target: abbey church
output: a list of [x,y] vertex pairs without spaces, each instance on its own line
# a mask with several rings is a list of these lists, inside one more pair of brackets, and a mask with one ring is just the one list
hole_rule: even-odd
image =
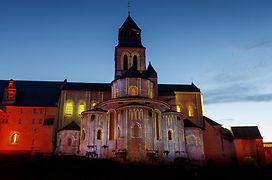
[[83,156],[87,158],[112,159],[120,162],[153,164],[160,163],[171,163],[177,160],[188,161],[196,165],[204,165],[208,162],[213,162],[217,165],[227,165],[235,162],[242,164],[249,160],[261,165],[265,163],[264,148],[261,134],[256,126],[243,126],[226,129],[220,124],[204,116],[202,95],[200,89],[194,84],[159,84],[157,72],[146,58],[146,49],[141,41],[141,30],[132,18],[128,16],[118,31],[118,42],[114,54],[115,70],[114,79],[109,83],[82,83],[63,81],[32,81],[0,80],[0,156],[14,156],[43,154],[44,156],[63,155]]

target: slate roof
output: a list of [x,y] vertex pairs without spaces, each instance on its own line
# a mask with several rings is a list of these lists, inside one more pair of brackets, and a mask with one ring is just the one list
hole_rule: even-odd
[[195,124],[190,120],[188,119],[184,119],[184,127],[189,127],[200,128],[202,127],[200,127]]
[[220,126],[222,125],[218,123],[205,116],[203,116],[203,120],[208,123],[212,126]]
[[171,109],[168,109],[166,110],[162,113],[173,112],[178,112]]
[[[17,89],[16,97],[14,105],[21,106],[52,106],[52,107],[57,106],[58,101],[61,90],[61,85],[62,87],[63,82],[59,81],[60,82],[48,81],[25,81],[15,80],[14,83]],[[0,105],[2,105],[2,101],[5,88],[8,86],[8,80],[0,80]]]
[[233,140],[233,135],[231,131],[229,129],[222,127],[221,126],[220,131],[223,137],[231,140],[232,138]]
[[132,20],[131,16],[128,16],[121,27],[119,28],[118,43],[117,47],[137,47],[144,48],[141,42],[141,30],[137,25],[133,19]]
[[67,130],[71,130],[80,131],[80,126],[75,122],[73,121],[58,131]]
[[235,139],[262,139],[262,137],[259,130],[257,126],[241,126],[237,127],[231,127],[231,130]]
[[137,70],[136,66],[133,65],[133,66],[128,69],[120,78],[132,77],[136,77],[147,78],[147,77],[143,75],[145,74],[143,74]]
[[120,29],[136,29],[140,30],[140,29],[135,22],[131,17],[130,14],[126,19],[122,25]]
[[66,83],[65,83],[62,89],[65,90],[71,90],[88,91],[111,91],[111,84],[109,83],[89,83],[73,82],[68,82]]
[[95,109],[91,109],[90,111],[95,111],[106,112],[108,112],[100,108],[93,108]]
[[146,71],[143,72],[143,74],[147,77],[156,78],[157,77],[157,73],[151,64],[150,62],[149,64]]
[[192,83],[191,85],[179,84],[158,84],[158,89],[159,93],[158,91],[159,96],[173,96],[176,94],[174,93],[175,91],[182,92],[200,92],[200,89]]
[[[15,80],[14,83],[17,89],[16,97],[14,105],[19,106],[33,106],[52,107],[56,107],[58,102],[61,90],[68,90],[89,91],[106,91],[111,92],[111,83],[84,83],[80,82],[52,81],[31,81]],[[159,84],[158,87],[159,92],[159,96],[165,96],[174,95],[174,91],[189,92],[201,92],[194,84],[188,85],[164,84]],[[0,80],[0,106],[3,106],[2,101],[5,88],[8,86],[8,80]],[[126,76],[137,76],[138,78],[139,72],[141,77],[145,76],[141,73],[133,68],[127,72]]]

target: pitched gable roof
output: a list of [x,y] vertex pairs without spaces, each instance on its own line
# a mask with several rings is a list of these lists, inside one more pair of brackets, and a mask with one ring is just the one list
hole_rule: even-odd
[[229,139],[229,140],[233,139],[233,134],[232,133],[229,129],[222,127],[220,129],[221,135],[225,138]]
[[89,83],[73,82],[68,82],[66,83],[65,83],[62,89],[65,90],[70,90],[87,91],[111,91],[111,84],[109,83]]
[[140,29],[135,22],[131,17],[130,14],[126,19],[122,25],[120,29],[136,29],[140,30]]
[[200,127],[195,124],[190,120],[188,119],[184,119],[184,127],[189,127],[198,128],[202,128]]
[[159,96],[174,96],[175,94],[175,92],[200,92],[200,89],[197,87],[192,83],[191,85],[183,84],[158,84],[158,92]]
[[151,64],[150,62],[149,64],[146,71],[143,72],[143,74],[147,77],[156,78],[157,77],[157,73]]
[[212,126],[220,126],[222,125],[218,123],[205,116],[203,116],[203,120],[208,123]]
[[58,131],[67,130],[71,130],[80,131],[80,126],[75,122],[73,121]]
[[231,130],[235,139],[262,139],[262,137],[259,130],[257,126],[241,126],[237,127],[231,127]]

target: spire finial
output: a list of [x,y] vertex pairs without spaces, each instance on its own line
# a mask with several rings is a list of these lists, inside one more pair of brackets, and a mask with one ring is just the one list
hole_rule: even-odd
[[128,2],[128,14],[130,17],[130,10],[131,6],[129,0]]

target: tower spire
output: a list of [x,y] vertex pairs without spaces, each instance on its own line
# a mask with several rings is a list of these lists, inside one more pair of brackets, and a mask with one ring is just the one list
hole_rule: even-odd
[[128,2],[128,16],[130,16],[130,12],[131,6],[129,0]]

